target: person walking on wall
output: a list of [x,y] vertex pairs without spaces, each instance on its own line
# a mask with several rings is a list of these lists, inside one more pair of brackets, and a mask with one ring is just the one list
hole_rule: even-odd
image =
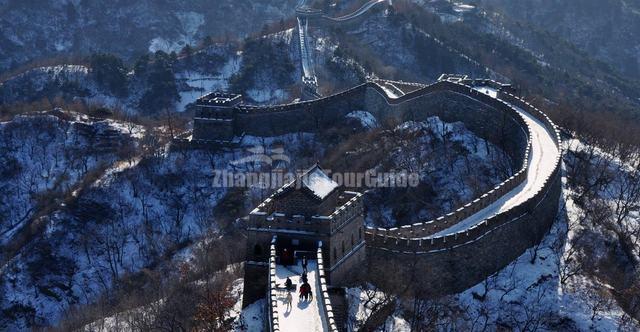
[[286,247],[283,251],[282,256],[281,263],[284,267],[285,266],[291,265],[291,261],[290,263],[291,257],[290,252],[289,252]]
[[303,298],[305,301],[309,299],[309,294],[311,290],[310,286],[306,281],[301,287],[301,289],[304,289],[304,294]]
[[302,260],[302,264],[303,270],[306,274],[307,270],[307,266],[308,262],[306,256],[307,255],[303,255]]
[[292,282],[290,278],[288,276],[285,282],[285,286],[286,290],[290,291],[292,287]]
[[287,311],[291,311],[292,307],[292,297],[291,292],[287,291],[287,294],[285,299],[286,309]]
[[303,283],[303,285],[300,287],[300,291],[299,300],[301,301],[306,298],[307,294],[306,293],[306,288]]

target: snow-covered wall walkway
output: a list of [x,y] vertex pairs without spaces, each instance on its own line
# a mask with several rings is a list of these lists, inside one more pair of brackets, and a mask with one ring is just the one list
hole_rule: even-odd
[[278,316],[280,331],[305,331],[314,332],[327,331],[327,326],[320,301],[322,300],[320,285],[317,274],[316,263],[315,259],[308,262],[308,274],[307,272],[308,283],[312,286],[313,298],[309,300],[305,300],[299,297],[299,290],[302,283],[301,277],[302,273],[302,267],[299,262],[297,265],[289,266],[277,265],[276,270],[276,283],[283,287],[288,276],[296,286],[296,291],[292,292],[293,300],[290,308],[285,304],[286,290],[279,291]]
[[[460,222],[444,230],[427,237],[428,238],[444,236],[465,230],[497,214],[504,212],[529,200],[540,190],[544,187],[549,176],[553,173],[556,160],[559,158],[559,149],[555,142],[555,133],[550,133],[542,122],[521,108],[508,104],[512,107],[524,118],[530,130],[531,151],[528,162],[527,178],[524,182],[497,200],[492,204]],[[497,98],[497,91],[491,88],[484,87],[476,89],[494,98]]]

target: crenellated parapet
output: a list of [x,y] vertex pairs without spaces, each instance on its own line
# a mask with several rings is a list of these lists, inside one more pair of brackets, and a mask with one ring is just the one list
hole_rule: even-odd
[[318,244],[318,248],[316,252],[318,281],[320,290],[320,294],[316,295],[320,297],[321,309],[329,331],[332,332],[337,332],[338,330],[334,315],[333,307],[331,303],[328,290],[328,286],[327,279],[325,274],[325,270],[323,254],[322,249],[322,243],[321,240]]
[[[486,193],[453,211],[432,220],[424,222],[420,222],[408,225],[386,229],[384,231],[386,237],[413,238],[421,238],[426,237],[444,230],[472,216],[496,201],[498,199],[514,189],[525,181],[527,177],[528,163],[525,163],[522,169]],[[528,156],[529,149],[528,147],[525,156],[525,161]]]
[[362,194],[357,192],[345,191],[340,196],[341,201],[335,209],[330,214],[306,216],[298,214],[289,215],[273,210],[270,205],[273,201],[273,197],[269,197],[264,201],[250,213],[247,226],[250,229],[260,229],[276,231],[280,230],[295,231],[330,235],[340,230],[343,226],[354,218],[361,215],[363,209]]
[[267,304],[269,316],[268,318],[269,330],[272,332],[280,332],[280,324],[278,316],[279,305],[278,304],[278,290],[276,279],[276,237],[273,238],[270,245],[269,255],[268,270],[268,285]]
[[427,238],[420,235],[414,237],[408,232],[409,237],[397,232],[398,228],[384,229],[386,228],[370,228],[365,232],[367,245],[371,247],[375,247],[404,253],[427,254],[452,249],[469,244],[489,234],[495,229],[502,227],[512,222],[518,221],[519,218],[537,208],[544,199],[548,198],[549,194],[553,190],[552,186],[558,179],[559,168],[545,180],[545,186],[536,192],[534,196],[528,201],[503,213],[493,216],[463,230],[443,236],[436,236]]

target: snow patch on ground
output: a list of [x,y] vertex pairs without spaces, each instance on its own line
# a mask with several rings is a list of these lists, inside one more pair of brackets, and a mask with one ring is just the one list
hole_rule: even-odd
[[376,119],[370,112],[364,111],[352,111],[345,116],[347,117],[356,119],[360,121],[361,125],[365,128],[371,129],[379,127]]
[[376,302],[381,302],[385,294],[379,291],[371,290],[367,293],[367,289],[360,287],[355,287],[353,288],[348,288],[346,294],[348,300],[349,306],[348,310],[350,318],[354,318],[359,321],[362,321],[372,313],[370,308],[366,304],[367,301]]
[[[235,328],[234,332],[260,332],[264,331],[264,327],[267,322],[265,321],[267,316],[266,309],[266,299],[261,299],[251,304],[241,311],[240,316],[240,321],[239,325]],[[241,298],[239,303],[241,307],[242,302]]]
[[197,34],[200,28],[205,23],[204,15],[194,12],[178,12],[176,15],[180,23],[180,35],[174,38],[156,37],[150,41],[149,52],[154,53],[158,51],[163,51],[167,53],[175,52],[179,52],[182,48],[188,44],[193,45],[197,43]]
[[269,88],[261,89],[257,89],[253,89],[247,90],[247,96],[256,102],[260,103],[275,102],[286,100],[288,97],[288,93],[283,89],[267,89]]

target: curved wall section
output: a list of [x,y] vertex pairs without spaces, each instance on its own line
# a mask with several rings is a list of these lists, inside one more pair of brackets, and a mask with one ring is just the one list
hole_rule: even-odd
[[[497,91],[494,98],[469,87],[465,89],[456,87],[451,90],[475,99],[511,115],[526,114],[530,123],[526,125],[529,138],[524,160],[548,163],[546,169],[550,169],[550,173],[536,174],[538,183],[533,188],[534,192],[529,198],[517,205],[461,230],[442,236],[426,237],[476,213],[478,209],[473,206],[485,207],[504,196],[527,186],[512,186],[520,182],[531,181],[531,173],[536,172],[540,165],[526,165],[514,176],[520,180],[509,179],[480,198],[447,215],[432,221],[402,227],[398,229],[369,229],[367,233],[367,256],[373,266],[394,265],[385,270],[390,272],[388,278],[418,286],[413,290],[427,296],[434,296],[462,291],[476,284],[505,266],[520,255],[528,248],[539,242],[551,226],[556,216],[561,188],[560,178],[561,154],[559,132],[550,119],[538,109],[507,92]],[[540,159],[531,148],[531,123],[544,129],[534,135],[546,135],[554,146],[536,146],[537,154],[547,154],[547,159]],[[474,118],[464,122],[471,128]],[[475,128],[477,133],[482,134],[482,128]]]
[[437,296],[459,292],[475,285],[501,269],[518,257],[528,248],[538,243],[550,228],[556,216],[561,188],[559,174],[556,172],[548,187],[537,195],[537,199],[517,207],[506,213],[498,215],[469,230],[440,238],[425,240],[389,238],[383,239],[372,233],[367,233],[367,255],[370,266],[385,266],[391,264],[387,278],[394,279],[398,282],[417,286],[412,290],[424,296]]
[[[554,221],[561,191],[560,176],[561,154],[559,133],[556,127],[546,115],[531,105],[502,89],[500,83],[469,80],[463,83],[441,80],[433,84],[408,90],[406,94],[390,96],[382,86],[375,82],[368,82],[337,94],[312,101],[267,107],[238,106],[236,114],[236,132],[259,136],[267,136],[302,131],[315,131],[330,126],[353,110],[368,110],[379,119],[394,118],[401,120],[422,120],[430,116],[438,116],[446,122],[461,121],[477,135],[502,148],[511,159],[514,174],[490,191],[444,216],[399,228],[385,229],[367,229],[365,235],[370,266],[388,266],[389,278],[406,283],[425,286],[414,290],[428,295],[438,295],[461,291],[481,281],[505,266],[531,246],[539,242]],[[490,210],[499,201],[526,190],[528,194],[507,209]],[[544,136],[552,149],[540,143],[539,135]],[[538,174],[539,163],[545,163],[543,172]],[[540,158],[545,153],[548,159]],[[444,231],[443,235],[435,234]]]

